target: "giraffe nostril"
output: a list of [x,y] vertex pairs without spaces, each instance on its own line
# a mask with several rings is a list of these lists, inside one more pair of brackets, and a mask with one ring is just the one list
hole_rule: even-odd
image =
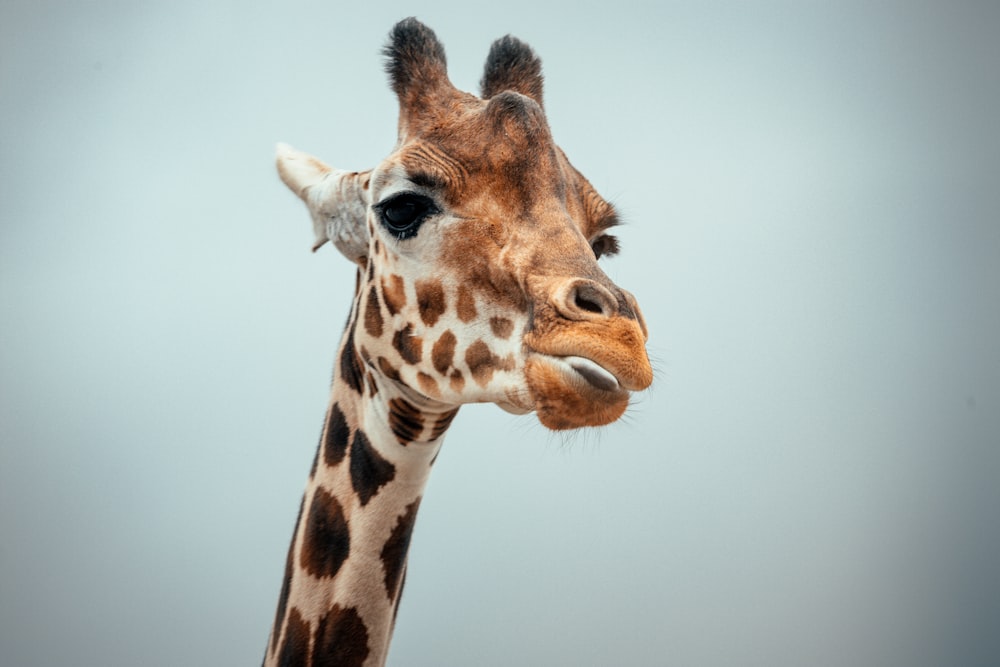
[[588,319],[592,316],[610,317],[617,312],[617,302],[615,298],[606,288],[590,280],[578,279],[565,286],[555,298],[555,303],[563,316],[572,319]]
[[599,314],[604,312],[600,304],[588,298],[579,292],[575,296],[575,305],[580,309],[589,312]]

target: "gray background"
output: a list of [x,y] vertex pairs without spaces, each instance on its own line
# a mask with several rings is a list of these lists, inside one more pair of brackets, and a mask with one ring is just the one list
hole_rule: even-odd
[[394,144],[396,103],[385,82],[379,51],[393,22],[416,13],[445,41],[455,85],[474,91],[490,41],[510,31],[532,44],[544,60],[549,123],[572,160],[624,213],[623,254],[604,263],[610,276],[637,295],[649,321],[658,380],[620,423],[598,432],[551,436],[531,417],[514,418],[489,405],[465,408],[448,436],[419,518],[391,665],[986,666],[1000,661],[1000,12],[996,3],[599,3],[341,2],[4,2],[0,3],[0,651],[2,665],[246,665],[259,663],[273,616],[288,540],[324,413],[333,358],[353,286],[352,268],[329,247],[314,256],[308,214],[273,173],[273,144],[284,140],[343,168],[371,168]]

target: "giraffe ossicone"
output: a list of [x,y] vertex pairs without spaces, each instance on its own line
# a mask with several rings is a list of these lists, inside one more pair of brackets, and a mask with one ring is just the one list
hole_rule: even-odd
[[423,489],[447,429],[462,403],[492,402],[514,413],[535,412],[542,425],[557,430],[609,424],[624,414],[631,392],[647,389],[653,378],[644,343],[649,335],[635,299],[609,279],[597,264],[600,255],[618,252],[618,243],[608,232],[618,221],[614,210],[576,169],[553,141],[543,108],[541,62],[529,47],[511,36],[495,41],[487,58],[479,96],[459,91],[448,80],[444,49],[432,31],[413,18],[395,25],[385,49],[390,83],[399,100],[398,141],[392,153],[371,171],[343,171],[281,143],[276,164],[282,180],[309,208],[315,236],[314,251],[328,241],[357,266],[358,277],[351,313],[338,352],[330,405],[289,553],[265,664],[382,665],[385,661],[406,570],[406,556]]

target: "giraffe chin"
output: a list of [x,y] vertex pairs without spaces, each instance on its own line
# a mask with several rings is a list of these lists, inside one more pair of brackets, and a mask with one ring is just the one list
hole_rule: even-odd
[[629,392],[621,387],[614,375],[591,360],[580,357],[559,357],[535,353],[528,359],[525,371],[528,386],[532,396],[538,418],[543,425],[553,430],[566,430],[589,426],[601,426],[609,424],[620,418],[628,406]]

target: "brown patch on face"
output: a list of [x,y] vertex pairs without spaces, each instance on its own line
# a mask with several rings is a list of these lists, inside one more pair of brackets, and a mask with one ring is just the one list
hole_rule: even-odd
[[433,326],[445,311],[447,307],[444,289],[440,281],[436,280],[417,281],[415,286],[417,297],[418,307],[422,321],[428,326]]
[[391,365],[389,361],[383,357],[379,357],[377,361],[378,366],[383,375],[389,379],[397,382],[401,382],[401,377],[397,369]]
[[406,327],[399,331],[394,335],[393,344],[405,362],[409,364],[416,364],[422,359],[422,346],[423,342],[422,338],[413,335],[413,326],[407,323]]
[[453,363],[454,355],[457,342],[456,336],[449,330],[446,330],[435,343],[432,348],[431,358],[435,369],[444,376]]
[[431,440],[435,440],[441,437],[450,425],[458,412],[458,408],[445,413],[438,418],[432,426],[430,436]]
[[304,619],[298,609],[293,608],[289,614],[284,640],[276,663],[283,666],[299,667],[307,667],[310,663],[310,650],[311,628],[309,622]]
[[457,313],[461,321],[465,323],[470,322],[476,318],[478,314],[475,304],[475,299],[471,291],[464,285],[458,286],[457,305]]
[[312,665],[336,665],[340,667],[362,667],[370,652],[368,630],[355,607],[343,608],[336,603],[331,610],[318,621]]
[[391,315],[395,315],[399,313],[406,304],[406,297],[403,279],[399,276],[394,274],[388,277],[388,280],[382,278],[382,292],[385,303]]
[[450,386],[453,391],[457,393],[460,393],[464,387],[465,379],[461,371],[457,369],[454,369],[450,377]]
[[350,534],[342,506],[337,499],[323,488],[318,488],[310,505],[301,548],[300,563],[304,570],[317,577],[332,577],[336,576],[347,557],[350,549]]
[[389,403],[389,425],[400,444],[406,445],[420,437],[424,428],[423,418],[419,410],[406,400],[399,398],[392,398]]
[[380,307],[380,302],[377,291],[373,284],[369,291],[366,303],[364,320],[366,332],[374,338],[381,338],[383,330],[383,320]]
[[434,398],[440,398],[440,389],[436,380],[431,376],[422,372],[418,372],[417,376],[417,380],[421,390],[427,396]]
[[483,340],[478,340],[466,350],[465,358],[473,378],[476,383],[483,387],[491,380],[495,370],[512,370],[515,364],[513,357],[509,355],[503,359],[494,354]]
[[490,325],[494,335],[502,339],[508,339],[512,333],[514,324],[510,319],[498,316],[490,317]]
[[411,538],[420,502],[419,498],[406,508],[405,512],[399,516],[389,538],[383,547],[380,554],[382,562],[387,597],[391,601],[395,600],[400,590],[401,578],[405,565]]

